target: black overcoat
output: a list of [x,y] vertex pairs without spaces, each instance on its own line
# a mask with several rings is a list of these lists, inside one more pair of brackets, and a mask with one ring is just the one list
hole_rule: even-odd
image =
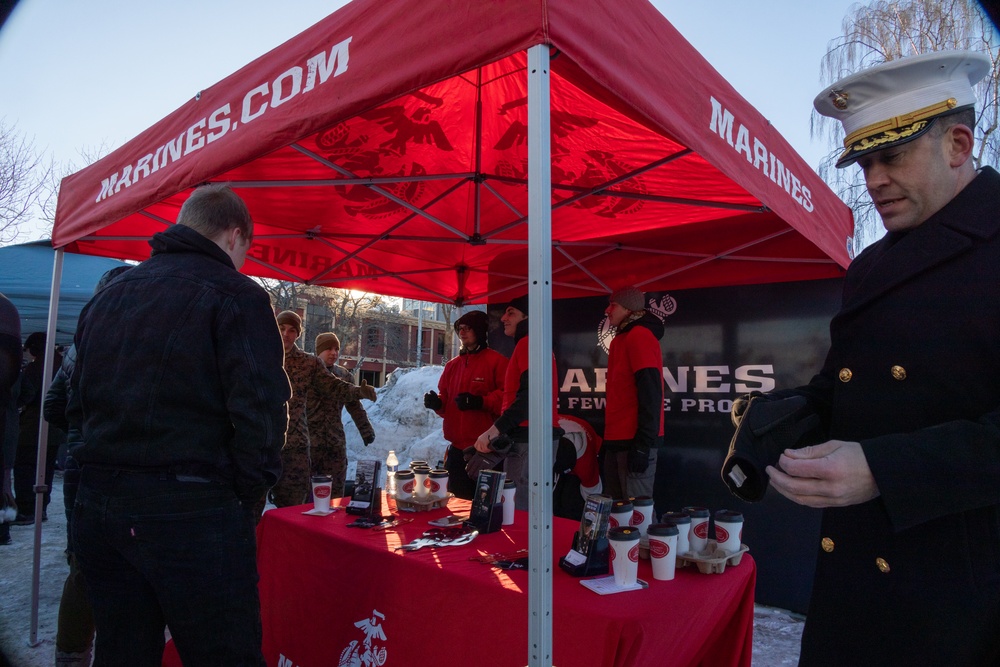
[[841,310],[831,322],[831,348],[821,373],[798,391],[808,396],[828,424],[830,438],[860,442],[881,494],[874,500],[851,508],[825,509],[814,588],[803,637],[801,665],[1000,665],[1000,299],[1000,174],[986,167],[948,205],[917,228],[902,234],[890,234],[858,256],[847,271]]

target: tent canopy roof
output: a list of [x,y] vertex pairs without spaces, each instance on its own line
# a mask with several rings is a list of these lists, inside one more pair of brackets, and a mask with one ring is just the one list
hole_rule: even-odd
[[843,274],[852,224],[850,212],[758,112],[739,96],[646,0],[509,0],[500,4],[451,0],[356,0],[199,95],[110,155],[63,181],[52,244],[77,252],[140,260],[149,256],[148,237],[171,224],[192,188],[204,182],[229,182],[246,201],[255,220],[255,242],[243,271],[252,275],[456,304],[488,302],[527,291],[527,47],[550,46],[552,185],[553,297],[602,295],[627,282],[651,290],[832,277]]

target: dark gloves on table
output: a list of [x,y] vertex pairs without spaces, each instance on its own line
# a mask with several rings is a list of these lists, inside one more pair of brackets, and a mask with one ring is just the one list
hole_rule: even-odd
[[484,404],[483,397],[468,393],[460,393],[455,400],[459,410],[477,410],[482,408]]
[[736,428],[722,470],[722,478],[734,495],[751,502],[763,500],[769,480],[765,468],[769,465],[776,465],[781,453],[786,449],[808,444],[807,440],[819,441],[821,420],[802,395],[777,399],[758,392],[753,392],[734,401],[731,417]]
[[627,464],[628,472],[638,474],[644,473],[649,466],[650,448],[647,444],[640,444],[633,442],[627,451]]
[[440,410],[443,404],[438,394],[432,390],[424,394],[424,406],[429,409],[436,410]]

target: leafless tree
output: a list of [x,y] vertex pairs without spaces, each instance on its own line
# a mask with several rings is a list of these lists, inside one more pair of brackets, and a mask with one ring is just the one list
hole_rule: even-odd
[[[876,0],[869,3],[852,5],[842,24],[842,35],[831,41],[821,66],[822,85],[828,85],[850,74],[883,62],[926,52],[954,49],[981,51],[990,57],[993,64],[990,74],[977,87],[977,119],[975,163],[977,168],[983,165],[997,165],[1000,160],[1000,139],[997,135],[998,119],[998,88],[1000,84],[1000,53],[994,28],[975,0]],[[842,149],[843,133],[838,122],[814,112],[812,118],[812,135],[826,138],[833,149],[820,165],[819,174],[855,212],[855,235],[852,252],[857,253],[884,233],[878,216],[868,196],[860,170],[856,168],[836,169],[834,164]]]
[[53,160],[37,150],[32,139],[25,136],[4,120],[0,118],[0,245],[17,240],[22,226],[40,213],[54,198],[54,192],[51,188],[52,176],[55,170]]

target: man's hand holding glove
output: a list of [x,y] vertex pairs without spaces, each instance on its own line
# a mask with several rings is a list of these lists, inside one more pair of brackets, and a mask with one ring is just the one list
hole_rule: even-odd
[[482,409],[484,404],[484,400],[482,396],[478,396],[470,393],[459,393],[455,400],[459,410],[465,411]]
[[775,398],[756,391],[735,400],[730,416],[736,429],[722,468],[722,477],[732,493],[744,500],[756,502],[764,498],[769,479],[765,469],[768,465],[777,466],[778,459],[784,450],[818,441],[821,421],[804,396],[793,396],[786,398]]
[[498,435],[489,440],[487,452],[479,451],[478,447],[468,447],[463,453],[466,463],[466,472],[470,479],[476,480],[482,470],[494,469],[510,452],[513,442],[508,435]]
[[425,408],[433,410],[441,410],[443,403],[440,397],[435,391],[432,390],[424,394],[424,404]]

